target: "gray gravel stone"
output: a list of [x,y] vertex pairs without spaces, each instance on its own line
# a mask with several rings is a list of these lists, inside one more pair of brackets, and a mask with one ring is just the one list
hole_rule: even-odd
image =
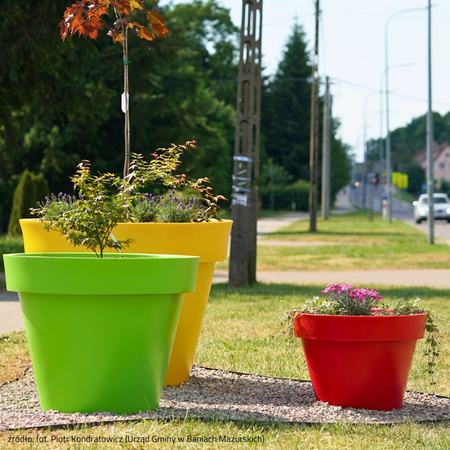
[[79,424],[136,420],[145,419],[172,419],[188,417],[202,419],[216,418],[235,421],[244,420],[263,422],[330,423],[340,422],[346,423],[396,424],[408,421],[417,422],[428,422],[450,420],[450,398],[415,392],[407,392],[401,409],[385,412],[339,407],[316,401],[311,383],[299,380],[274,378],[248,374],[243,374],[199,367],[194,367],[189,381],[179,386],[164,388],[158,409],[137,414],[121,415],[105,412],[100,412],[93,414],[72,414],[41,410],[32,370],[29,370],[21,379],[0,386],[0,430],[24,428],[50,427]]

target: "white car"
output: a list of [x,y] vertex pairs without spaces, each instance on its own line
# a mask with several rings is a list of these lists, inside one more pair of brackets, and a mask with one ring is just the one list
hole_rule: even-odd
[[[433,194],[434,208],[434,218],[437,220],[447,220],[447,222],[450,222],[450,200],[447,194],[439,193]],[[417,201],[413,201],[414,211],[414,219],[416,223],[420,223],[428,218],[428,194],[422,194]]]

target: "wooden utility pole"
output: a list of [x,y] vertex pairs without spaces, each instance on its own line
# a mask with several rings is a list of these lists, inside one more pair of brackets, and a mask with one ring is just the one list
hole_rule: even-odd
[[332,130],[331,117],[331,105],[332,101],[329,86],[329,77],[326,77],[326,89],[324,101],[323,131],[322,175],[322,204],[321,215],[324,220],[329,219],[330,205],[330,168],[331,146],[331,134]]
[[317,213],[318,181],[318,167],[319,145],[318,133],[319,123],[318,81],[317,73],[318,69],[318,50],[319,28],[319,21],[320,9],[319,0],[315,0],[315,41],[312,68],[311,110],[311,126],[310,149],[310,178],[309,201],[309,210],[310,222],[309,231],[313,232],[317,231],[316,223]]
[[229,287],[239,287],[254,283],[256,279],[256,253],[258,194],[259,158],[260,123],[261,101],[261,45],[262,23],[262,0],[243,0],[237,98],[234,160],[232,182],[232,201],[231,205],[233,225],[231,236],[229,279]]

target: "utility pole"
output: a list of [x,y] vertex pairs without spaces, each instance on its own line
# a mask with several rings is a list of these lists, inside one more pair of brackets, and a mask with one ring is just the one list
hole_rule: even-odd
[[[387,205],[387,219],[389,223],[392,223],[392,184],[391,179],[392,175],[391,152],[390,122],[389,117],[390,113],[389,108],[389,75],[388,77],[389,69],[388,46],[388,37],[389,25],[393,19],[399,15],[407,13],[426,10],[428,7],[423,7],[419,8],[405,9],[396,12],[389,16],[385,25],[385,87],[386,121],[386,139],[385,143],[386,159],[386,183]],[[430,5],[430,0],[429,1],[429,11],[431,10]]]
[[233,226],[231,235],[230,254],[229,287],[239,287],[254,283],[256,279],[256,252],[258,197],[259,155],[261,96],[261,47],[262,25],[262,8],[263,0],[242,0],[242,18],[240,40],[240,54],[238,76],[234,159],[232,181],[232,214]]
[[319,0],[315,0],[315,41],[312,68],[311,110],[311,126],[310,149],[310,178],[309,201],[309,210],[310,222],[309,231],[313,232],[317,231],[316,223],[317,213],[318,181],[318,162],[319,148],[318,135],[319,115],[318,92],[318,79],[317,75],[318,67],[318,51],[319,29],[319,21],[320,9]]
[[324,110],[324,114],[323,119],[324,123],[323,128],[323,148],[322,171],[322,209],[321,214],[322,218],[326,220],[329,218],[330,204],[330,168],[331,146],[331,134],[332,130],[331,121],[331,111],[332,101],[329,86],[329,77],[326,77],[326,86]]

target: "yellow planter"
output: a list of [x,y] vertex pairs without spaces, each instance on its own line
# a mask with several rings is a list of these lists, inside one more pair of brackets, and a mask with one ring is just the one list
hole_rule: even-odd
[[[189,379],[211,285],[216,262],[226,258],[232,221],[228,220],[196,223],[120,223],[112,232],[118,240],[130,238],[134,241],[125,251],[129,253],[173,254],[181,255],[200,256],[196,288],[194,292],[185,294],[179,322],[164,385],[175,386]],[[41,222],[35,219],[21,219],[20,223],[24,238],[25,253],[88,251],[82,247],[74,247],[56,231],[45,232]]]

